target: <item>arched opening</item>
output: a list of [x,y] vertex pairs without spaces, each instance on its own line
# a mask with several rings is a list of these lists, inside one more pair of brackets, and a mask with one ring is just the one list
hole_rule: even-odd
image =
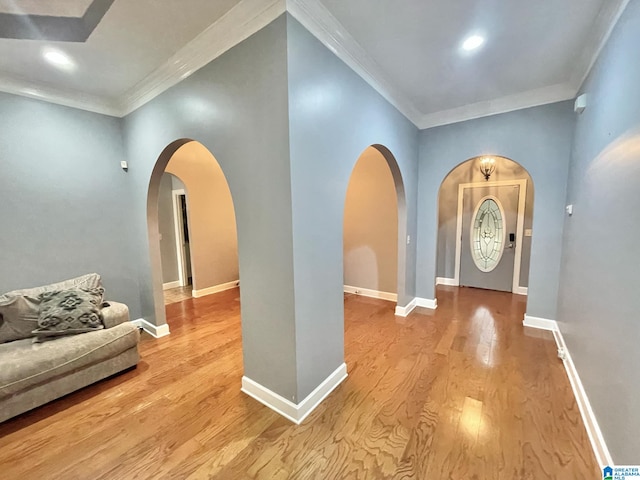
[[439,293],[443,292],[442,286],[469,287],[508,292],[521,295],[527,295],[532,236],[534,188],[532,178],[524,167],[511,159],[499,156],[473,157],[451,170],[440,186],[438,200],[438,230],[436,268],[436,283]]
[[364,150],[358,159],[352,171],[345,198],[343,229],[343,249],[344,287],[345,293],[377,298],[394,302],[404,293],[404,279],[406,259],[406,208],[404,188],[399,168],[395,159],[389,150],[381,145],[372,145]]
[[[238,249],[235,213],[230,190],[224,174],[216,159],[207,148],[198,142],[186,139],[172,143],[167,147],[158,160],[151,177],[147,207],[148,224],[157,325],[162,325],[166,320],[164,305],[182,302],[192,298],[198,298],[237,288],[239,284]],[[237,299],[238,293],[229,293]]]

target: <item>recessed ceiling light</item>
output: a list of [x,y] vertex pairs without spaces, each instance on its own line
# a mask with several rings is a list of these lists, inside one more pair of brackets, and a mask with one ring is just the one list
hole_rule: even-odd
[[473,35],[468,37],[463,41],[462,45],[462,49],[466,51],[470,51],[475,50],[483,45],[485,41],[484,37],[477,35]]
[[59,50],[51,48],[45,48],[42,53],[43,56],[46,61],[56,67],[65,70],[75,70],[76,65],[72,58],[65,53]]

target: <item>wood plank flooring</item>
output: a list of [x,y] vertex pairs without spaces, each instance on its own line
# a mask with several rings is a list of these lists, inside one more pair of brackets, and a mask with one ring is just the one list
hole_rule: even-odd
[[345,355],[350,376],[298,427],[240,392],[242,364],[238,289],[198,299],[191,299],[166,306],[172,335],[156,340],[145,334],[141,344],[142,359],[138,368],[89,387],[0,425],[0,478],[11,479],[341,479],[591,479],[601,478],[571,389],[550,333],[523,329],[524,297],[490,291],[439,287],[437,311],[419,309],[406,318],[395,317],[393,303],[351,295],[345,297]]
[[170,289],[164,290],[163,293],[165,306],[171,304],[187,300],[192,298],[192,284],[184,287],[178,287]]

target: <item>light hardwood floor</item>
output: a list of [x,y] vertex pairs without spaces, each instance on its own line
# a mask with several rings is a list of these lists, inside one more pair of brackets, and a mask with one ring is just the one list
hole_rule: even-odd
[[298,427],[240,392],[242,365],[238,289],[167,306],[172,335],[158,340],[145,335],[141,344],[143,360],[136,369],[97,384],[0,425],[0,478],[5,479],[136,479],[159,478],[194,479],[368,479],[387,478],[428,480],[451,479],[596,479],[600,477],[576,403],[550,333],[524,329],[521,324],[525,305],[522,297],[497,292],[439,287],[437,311],[419,310],[404,319],[393,315],[393,303],[350,295],[345,297],[345,354],[350,376]]
[[184,287],[180,287],[164,290],[163,294],[165,306],[171,304],[187,300],[192,298],[192,284]]

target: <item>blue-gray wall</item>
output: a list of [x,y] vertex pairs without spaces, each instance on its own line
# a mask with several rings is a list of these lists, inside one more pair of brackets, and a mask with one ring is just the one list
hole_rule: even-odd
[[127,303],[133,317],[141,314],[138,290],[138,278],[133,259],[132,238],[134,234],[126,214],[131,208],[129,179],[120,167],[120,161],[125,159],[119,119],[7,94],[0,93],[0,226],[0,293],[19,288],[33,287],[93,272],[101,273],[107,298]]
[[473,157],[485,154],[492,154],[507,157],[519,163],[529,172],[534,184],[534,212],[528,292],[527,315],[555,320],[557,312],[557,295],[558,291],[567,178],[574,124],[575,120],[571,101],[552,104],[425,130],[420,134],[418,245],[416,280],[417,296],[433,300],[435,293],[438,217],[438,194],[441,183],[450,171],[459,164]]
[[569,181],[568,203],[574,205],[574,215],[566,218],[559,309],[560,327],[601,428],[615,464],[637,464],[640,460],[640,410],[639,406],[640,388],[640,250],[638,243],[640,226],[640,0],[631,0],[582,90],[588,95],[588,105],[577,121]]
[[163,173],[159,187],[158,204],[158,229],[160,237],[160,246],[162,269],[162,279],[163,283],[177,282],[179,279],[179,268],[177,256],[174,214],[173,184],[176,177],[169,173]]
[[[528,315],[558,320],[616,463],[638,463],[640,416],[634,402],[640,391],[637,276],[640,254],[636,244],[640,206],[640,66],[636,60],[640,36],[640,0],[632,0],[584,88],[589,96],[589,108],[576,120],[569,101],[436,128],[421,132],[287,14],[180,83],[122,120],[0,93],[0,225],[0,291],[39,285],[93,271],[101,272],[109,297],[129,304],[132,316],[163,324],[159,249],[149,245],[147,193],[159,187],[161,171],[156,163],[167,145],[182,137],[198,140],[210,149],[224,170],[233,195],[238,225],[245,375],[297,403],[343,362],[342,223],[346,191],[353,166],[366,146],[382,144],[392,153],[403,179],[407,213],[405,227],[413,242],[398,242],[404,259],[399,280],[399,303],[404,306],[412,297],[434,298],[438,188],[452,168],[473,156],[491,153],[511,158],[525,167],[534,181],[535,195]],[[564,219],[564,203],[575,204],[574,216]],[[122,158],[130,160],[129,174],[118,167]]]
[[[147,196],[153,172],[152,188],[157,189],[161,172],[153,171],[162,152],[170,143],[182,138],[197,140],[210,150],[220,165],[227,179],[234,202],[238,232],[244,370],[246,376],[288,399],[296,400],[296,363],[295,352],[291,193],[291,180],[289,160],[286,19],[283,16],[125,118],[125,139],[133,190],[131,214],[138,229],[135,236],[136,268],[140,273],[142,307],[144,317],[158,324],[165,323],[161,297],[160,258],[155,238],[150,245],[147,229]],[[154,309],[154,298],[160,304],[159,312]]]
[[[296,316],[296,343],[298,366],[298,395],[302,399],[343,362],[344,355],[343,256],[343,222],[346,194],[351,172],[362,152],[372,144],[383,144],[393,155],[402,175],[407,205],[407,233],[415,239],[416,225],[418,129],[305,29],[292,16],[287,16],[288,48],[289,105]],[[404,305],[415,296],[414,274],[415,258],[415,242],[408,246],[405,241],[399,241],[400,258],[404,258],[398,285],[399,304]]]

